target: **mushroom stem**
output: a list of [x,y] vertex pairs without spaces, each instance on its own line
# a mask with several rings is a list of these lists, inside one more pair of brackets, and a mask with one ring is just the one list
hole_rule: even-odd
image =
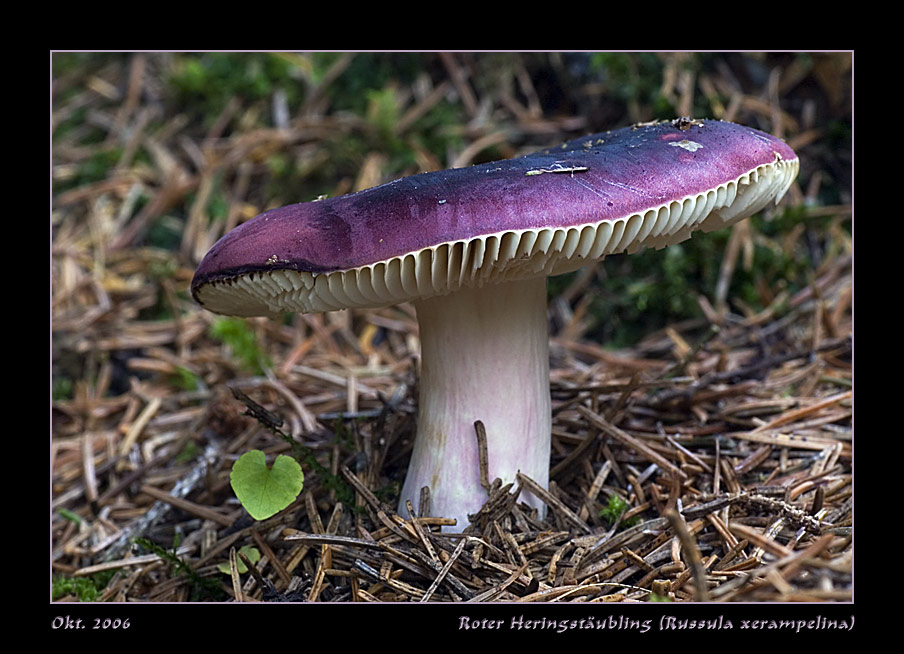
[[[489,481],[500,477],[504,483],[513,482],[519,470],[546,488],[549,470],[551,418],[545,276],[536,278],[462,289],[449,295],[418,301],[416,307],[419,321],[422,357],[420,377],[418,431],[399,506],[403,507],[408,499],[417,507],[422,486],[430,486],[431,515],[456,518],[459,531],[469,524],[468,514],[477,513],[488,496],[481,484],[475,421],[481,420],[486,428]],[[545,506],[534,496],[523,493],[521,498],[544,514]]]

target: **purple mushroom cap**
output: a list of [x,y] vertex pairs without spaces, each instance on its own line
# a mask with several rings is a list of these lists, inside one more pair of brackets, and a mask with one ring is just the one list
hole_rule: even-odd
[[234,229],[215,244],[199,266],[191,287],[195,298],[212,311],[218,310],[205,299],[204,287],[252,273],[268,273],[278,269],[320,274],[354,269],[414,253],[446,243],[464,242],[488,235],[529,230],[566,230],[623,218],[703,195],[740,179],[759,168],[785,162],[787,170],[796,169],[796,155],[784,142],[764,132],[726,122],[683,119],[595,134],[516,159],[414,175],[359,192],[325,200],[290,205],[268,211]]

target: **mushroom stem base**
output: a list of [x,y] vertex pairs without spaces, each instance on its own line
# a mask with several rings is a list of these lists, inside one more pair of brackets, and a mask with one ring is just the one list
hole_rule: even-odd
[[[545,277],[462,290],[449,295],[427,299],[416,303],[422,351],[419,399],[418,432],[400,502],[400,512],[408,499],[418,508],[421,487],[430,486],[430,515],[457,519],[456,531],[469,525],[468,515],[476,513],[487,499],[487,491],[481,484],[475,421],[479,420],[486,426],[489,482],[499,477],[504,483],[514,482],[519,470],[546,488],[549,470],[551,419]],[[543,517],[546,508],[538,499],[523,491],[519,499],[537,508]]]

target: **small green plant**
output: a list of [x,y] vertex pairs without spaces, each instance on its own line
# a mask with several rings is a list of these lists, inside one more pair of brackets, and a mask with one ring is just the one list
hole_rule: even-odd
[[[240,548],[239,552],[245,555],[251,563],[257,563],[261,557],[260,551],[256,548],[247,545]],[[237,557],[237,569],[240,574],[248,573],[248,569],[241,557]],[[231,572],[229,563],[220,563],[217,567],[218,570],[223,573],[229,575]]]
[[69,510],[62,507],[59,511],[59,515],[69,521],[77,525],[81,525],[82,521],[81,517]]
[[252,450],[242,455],[233,465],[230,477],[231,486],[242,505],[255,520],[263,520],[272,516],[289,506],[297,498],[303,487],[304,476],[301,466],[291,457],[284,455],[278,455],[271,468],[267,466],[264,453],[259,450]]
[[[600,516],[607,520],[611,524],[618,522],[622,515],[630,508],[628,503],[618,495],[614,494],[609,497],[607,506],[600,511]],[[636,516],[621,524],[624,526],[632,526],[638,523],[640,517]]]

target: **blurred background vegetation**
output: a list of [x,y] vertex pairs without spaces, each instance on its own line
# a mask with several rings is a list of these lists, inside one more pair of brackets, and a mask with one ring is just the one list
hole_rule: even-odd
[[799,179],[783,204],[734,229],[697,237],[661,252],[611,257],[592,270],[552,279],[549,289],[559,311],[584,313],[583,336],[609,346],[626,346],[663,325],[701,317],[708,303],[720,311],[779,314],[788,300],[808,287],[826,266],[851,251],[852,53],[591,53],[577,52],[333,53],[63,53],[53,53],[53,209],[55,318],[72,317],[84,297],[72,304],[61,251],[78,243],[94,268],[129,251],[141,251],[148,262],[144,281],[157,287],[139,311],[140,319],[170,317],[175,306],[166,293],[184,299],[191,270],[217,238],[237,224],[271,207],[346,193],[414,173],[517,156],[569,138],[635,123],[684,115],[733,120],[786,138],[803,160]]

